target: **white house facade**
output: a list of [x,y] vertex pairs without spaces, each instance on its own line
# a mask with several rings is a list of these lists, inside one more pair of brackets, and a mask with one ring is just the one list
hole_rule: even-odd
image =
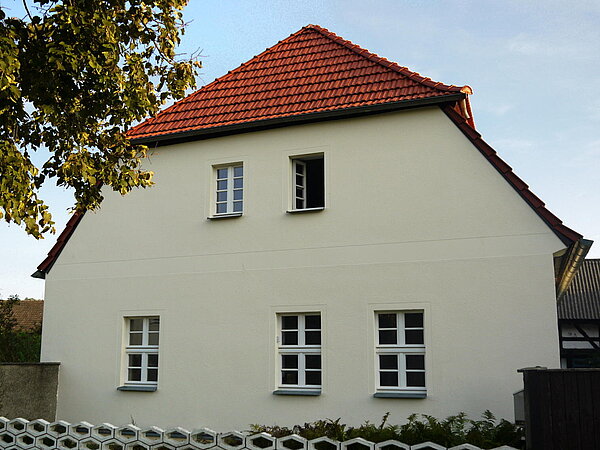
[[[559,349],[556,322],[556,290],[583,251],[581,236],[555,221],[524,185],[491,154],[472,126],[467,90],[453,89],[443,95],[381,102],[390,110],[373,110],[373,104],[330,108],[336,117],[324,117],[321,110],[281,116],[302,121],[277,122],[278,116],[218,125],[211,124],[156,131],[162,115],[133,131],[132,137],[152,147],[146,167],[155,172],[156,186],[122,197],[107,191],[101,210],[76,216],[36,275],[46,277],[42,361],[61,361],[57,418],[71,421],[114,422],[208,427],[218,430],[245,429],[252,423],[291,425],[321,418],[341,418],[350,424],[377,420],[389,410],[397,423],[413,412],[443,417],[463,411],[478,417],[485,409],[512,420],[512,393],[522,388],[518,368],[537,365],[559,367]],[[255,63],[276,66],[272,54],[300,51],[328,40],[353,57],[361,55],[349,43],[316,26],[308,26],[258,57]],[[386,66],[398,78],[407,74]]]

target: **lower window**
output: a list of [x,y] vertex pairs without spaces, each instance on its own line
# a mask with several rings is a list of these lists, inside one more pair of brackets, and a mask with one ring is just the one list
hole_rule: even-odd
[[322,370],[321,357],[321,316],[317,313],[308,313],[306,314],[283,314],[278,317],[279,325],[278,347],[279,359],[279,384],[281,388],[302,389],[321,389],[321,377]]
[[126,319],[127,341],[125,349],[126,366],[125,377],[125,385],[157,386],[158,380],[159,343],[160,321],[160,317],[131,317]]
[[377,328],[376,345],[377,391],[387,391],[420,394],[426,392],[425,348],[424,335],[423,311],[376,312],[376,324]]

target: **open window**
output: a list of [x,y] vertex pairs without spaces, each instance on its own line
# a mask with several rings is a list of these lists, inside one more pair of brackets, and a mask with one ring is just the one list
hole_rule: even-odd
[[325,187],[324,164],[324,154],[316,154],[291,158],[292,166],[292,211],[315,210],[323,209],[325,206]]

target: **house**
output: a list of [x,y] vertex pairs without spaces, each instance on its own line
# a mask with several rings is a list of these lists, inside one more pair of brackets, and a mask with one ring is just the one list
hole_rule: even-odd
[[561,367],[565,368],[588,367],[600,367],[600,259],[585,259],[570,286],[558,302],[558,322],[560,343]]
[[[44,300],[39,300],[27,298],[19,301],[12,306],[12,317],[15,321],[15,329],[21,331],[29,332],[41,329],[43,318]],[[5,301],[0,298],[0,302]]]
[[251,423],[290,425],[320,418],[343,418],[348,424],[377,419],[389,410],[399,422],[413,412],[443,417],[461,411],[477,416],[489,408],[502,417],[512,418],[512,393],[521,386],[520,367],[559,365],[555,294],[564,292],[591,243],[557,219],[476,131],[469,101],[470,88],[438,83],[371,53],[318,26],[309,25],[130,131],[131,138],[152,148],[146,167],[155,172],[156,187],[121,197],[107,192],[100,212],[74,215],[35,275],[46,279],[46,304],[42,359],[62,362],[57,417],[70,421],[115,422],[210,427],[217,430],[244,429]]

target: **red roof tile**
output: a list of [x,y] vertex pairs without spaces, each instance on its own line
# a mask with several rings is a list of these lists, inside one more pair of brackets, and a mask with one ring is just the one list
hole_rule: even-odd
[[231,125],[356,107],[471,93],[469,86],[458,87],[436,82],[367,51],[325,29],[315,25],[308,25],[244,64],[130,130],[129,135],[133,139],[215,128]]
[[13,308],[13,316],[16,322],[16,329],[23,331],[33,331],[42,326],[43,316],[43,312],[44,300],[32,300],[28,299],[26,300],[22,300],[16,303]]

